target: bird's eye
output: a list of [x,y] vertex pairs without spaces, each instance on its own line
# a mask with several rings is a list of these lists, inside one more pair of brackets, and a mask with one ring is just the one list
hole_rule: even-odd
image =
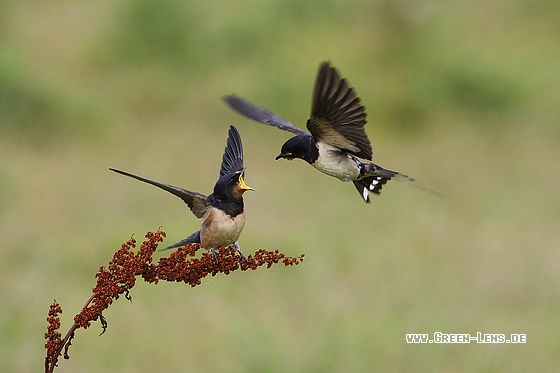
[[236,182],[234,178],[232,178],[234,177],[230,178],[229,182],[233,184],[234,183]]

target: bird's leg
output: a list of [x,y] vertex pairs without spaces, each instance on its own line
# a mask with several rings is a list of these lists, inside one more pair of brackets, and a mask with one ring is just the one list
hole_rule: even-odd
[[234,244],[235,249],[236,249],[239,254],[239,262],[246,262],[247,260],[243,253],[241,252],[240,247],[237,241],[235,241]]
[[209,249],[210,252],[217,265],[219,265],[219,263],[216,250],[213,248]]

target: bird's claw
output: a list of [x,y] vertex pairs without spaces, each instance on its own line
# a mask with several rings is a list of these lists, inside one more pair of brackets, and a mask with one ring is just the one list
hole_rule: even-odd
[[247,261],[247,259],[241,251],[238,242],[234,242],[233,246],[234,246],[236,250],[239,254],[239,256],[238,260],[240,265],[242,265],[242,263],[246,263]]
[[209,251],[211,252],[213,258],[217,265],[219,265],[219,261],[218,259],[217,252],[213,249]]
[[242,252],[238,250],[239,256],[238,260],[240,264],[240,265],[247,262],[247,259]]

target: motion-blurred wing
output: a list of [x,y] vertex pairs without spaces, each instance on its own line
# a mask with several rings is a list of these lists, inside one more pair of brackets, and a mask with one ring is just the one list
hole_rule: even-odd
[[148,183],[171,193],[180,198],[188,205],[190,209],[197,218],[202,218],[204,214],[211,204],[213,202],[207,196],[181,188],[151,180],[140,176],[116,169],[110,168],[110,170],[129,177]]
[[345,79],[341,79],[336,69],[330,66],[329,62],[324,62],[320,66],[315,86],[311,116],[307,123],[307,127],[316,140],[325,142],[340,149],[344,149],[361,158],[372,160],[372,148],[364,128],[367,121],[365,109],[353,89],[349,87]]
[[233,173],[239,171],[243,171],[244,168],[243,163],[243,152],[242,143],[240,135],[237,130],[234,126],[230,126],[228,133],[228,137],[222,160],[220,172],[220,177],[230,173]]
[[291,123],[276,115],[264,108],[260,108],[255,106],[249,102],[235,95],[227,95],[222,98],[234,111],[248,118],[258,122],[279,128],[283,130],[291,132],[297,135],[307,134],[307,132],[295,126]]

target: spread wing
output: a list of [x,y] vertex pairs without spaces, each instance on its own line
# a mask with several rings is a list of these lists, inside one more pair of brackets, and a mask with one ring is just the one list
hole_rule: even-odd
[[330,66],[329,62],[324,62],[320,66],[315,86],[311,116],[307,123],[307,127],[317,141],[323,141],[338,148],[343,149],[357,156],[368,160],[372,159],[372,148],[364,128],[367,121],[365,109],[353,89],[349,86],[345,79],[341,79],[336,69]]
[[225,175],[231,173],[244,170],[243,163],[243,152],[242,143],[240,135],[237,130],[234,126],[230,126],[228,133],[228,137],[222,160],[220,172],[220,177]]
[[306,134],[307,136],[307,132],[297,127],[291,123],[276,115],[264,108],[260,108],[255,106],[246,100],[235,95],[227,95],[222,98],[228,106],[238,113],[248,118],[258,122],[279,128],[283,130],[291,132],[297,135]]
[[202,194],[159,182],[116,169],[110,168],[110,170],[129,177],[148,183],[171,193],[180,198],[188,205],[190,209],[197,218],[202,218],[207,209],[211,206],[212,202],[210,198]]

